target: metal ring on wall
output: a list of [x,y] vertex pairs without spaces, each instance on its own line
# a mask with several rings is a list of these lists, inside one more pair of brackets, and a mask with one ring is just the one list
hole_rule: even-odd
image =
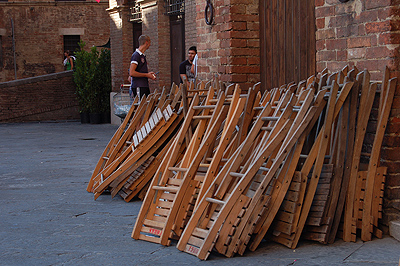
[[[205,10],[205,21],[207,25],[211,25],[213,21],[213,17],[214,13],[213,6],[210,0],[207,0],[207,2]],[[210,17],[208,16],[209,14],[210,12]]]

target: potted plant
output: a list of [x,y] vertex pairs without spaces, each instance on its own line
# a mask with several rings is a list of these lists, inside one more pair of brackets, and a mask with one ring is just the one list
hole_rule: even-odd
[[111,58],[109,49],[104,49],[99,53],[95,47],[91,47],[90,52],[84,50],[85,42],[80,42],[81,51],[76,53],[76,66],[74,74],[74,79],[76,86],[76,92],[80,107],[81,114],[85,113],[89,113],[90,119],[90,123],[100,123],[105,119],[102,119],[102,115],[106,110],[110,111],[109,102],[109,94],[111,91]]

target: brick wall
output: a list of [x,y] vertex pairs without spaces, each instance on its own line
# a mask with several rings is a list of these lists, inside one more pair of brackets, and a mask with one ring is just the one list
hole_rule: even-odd
[[244,90],[253,85],[260,80],[260,52],[259,29],[259,2],[254,0],[232,0],[228,1],[220,0],[216,0],[212,1],[214,8],[214,23],[211,25],[206,25],[204,16],[205,2],[200,0],[196,0],[196,6],[197,14],[196,21],[198,38],[197,38],[199,57],[199,78],[202,80],[209,80],[215,77],[215,73],[219,75],[221,80],[226,82],[239,83]]
[[0,83],[0,123],[9,122],[44,121],[53,120],[64,120],[79,119],[78,102],[75,93],[75,85],[73,81],[72,71],[67,71],[54,74],[50,74],[32,78],[21,79],[16,81],[12,81]]
[[[362,70],[366,68],[370,71],[372,80],[382,80],[384,70],[387,65],[391,71],[391,77],[400,78],[399,62],[400,26],[399,16],[400,12],[398,1],[392,0],[363,1],[357,0],[341,3],[335,0],[315,0],[316,23],[317,27],[316,37],[317,41],[317,71],[321,71],[326,67],[332,71],[338,70],[348,64]],[[388,175],[386,181],[383,222],[387,224],[390,220],[400,218],[400,84],[399,80],[381,152],[381,164],[388,167]],[[368,129],[366,151],[371,147],[376,117],[372,114]],[[377,100],[373,112],[377,113]]]
[[64,71],[63,61],[64,59],[64,45],[63,36],[65,32],[83,33],[73,35],[80,35],[82,41],[86,42],[88,48],[95,46],[100,46],[106,44],[109,38],[110,31],[108,14],[106,10],[108,6],[107,2],[98,3],[94,0],[90,0],[82,2],[52,2],[39,0],[28,4],[25,4],[12,1],[0,1],[0,32],[2,32],[3,67],[0,66],[0,82],[14,80],[14,58],[12,46],[12,36],[11,17],[14,22],[17,77],[19,79]]
[[196,1],[194,0],[187,0],[189,1],[185,1],[185,54],[187,54],[188,50],[192,45],[197,46],[197,39],[196,18]]
[[[110,35],[111,45],[111,53],[112,87],[113,91],[119,92],[121,84],[128,84],[128,72],[130,65],[130,59],[133,52],[133,28],[132,24],[129,20],[130,12],[129,7],[120,7],[114,6],[114,8],[109,9],[110,23],[110,27],[111,31]],[[116,5],[115,0],[114,3]]]

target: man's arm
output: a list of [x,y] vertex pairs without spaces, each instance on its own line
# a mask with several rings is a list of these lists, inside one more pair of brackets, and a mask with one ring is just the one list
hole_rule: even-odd
[[180,79],[181,77],[182,81],[184,80],[188,80],[187,75],[185,74],[180,74]]
[[149,78],[155,81],[156,77],[154,72],[142,73],[136,71],[137,65],[138,64],[132,63],[131,62],[130,69],[129,73],[131,77],[144,77]]

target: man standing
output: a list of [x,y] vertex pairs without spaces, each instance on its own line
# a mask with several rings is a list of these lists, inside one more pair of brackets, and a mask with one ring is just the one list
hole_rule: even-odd
[[155,80],[156,76],[154,72],[148,72],[147,61],[144,52],[150,47],[151,43],[150,37],[146,35],[141,35],[138,40],[139,48],[132,54],[130,67],[129,74],[132,78],[131,85],[131,89],[134,90],[136,89],[136,93],[132,90],[133,94],[138,94],[140,99],[145,95],[149,95],[150,93],[148,78]]
[[197,49],[196,46],[191,46],[188,51],[188,59],[182,62],[179,67],[180,78],[180,82],[183,83],[183,77],[185,77],[188,83],[187,84],[189,87],[190,83],[191,82],[195,82],[195,75],[191,70],[193,61],[197,53]]

